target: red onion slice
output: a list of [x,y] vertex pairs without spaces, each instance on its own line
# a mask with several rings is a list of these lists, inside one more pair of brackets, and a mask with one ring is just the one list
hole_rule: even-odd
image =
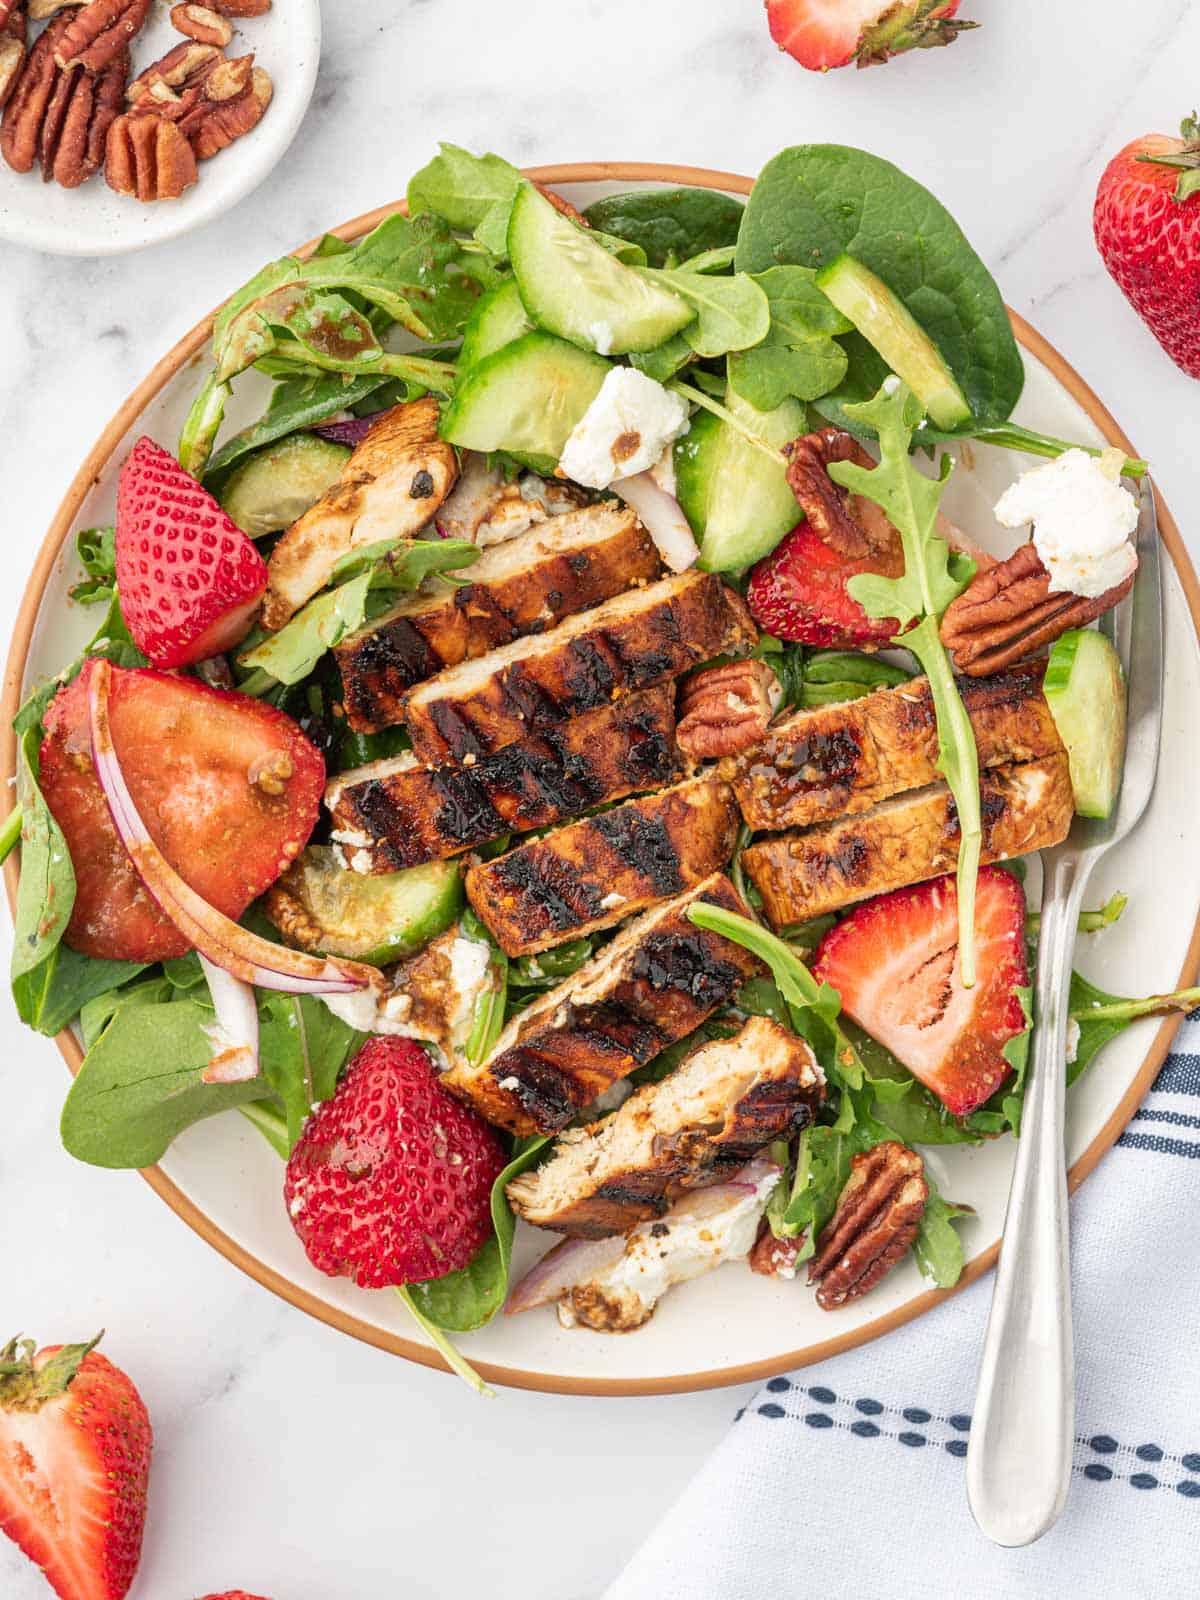
[[316,425],[310,430],[328,441],[355,448],[362,443],[383,412],[379,411],[362,417],[353,417],[338,421]]
[[699,550],[690,526],[677,500],[658,485],[649,471],[611,483],[611,490],[633,508],[653,540],[667,566],[676,572],[682,572],[695,564],[699,556]]
[[142,882],[160,908],[202,957],[246,984],[289,993],[348,993],[383,983],[377,970],[353,961],[317,957],[276,945],[239,926],[202,898],[172,867],[151,837],[129,791],[112,740],[109,716],[111,666],[106,660],[95,661],[89,686],[89,708],[93,764],[118,834]]
[[216,1012],[216,1022],[205,1030],[214,1046],[214,1053],[201,1077],[204,1083],[234,1083],[252,1080],[259,1075],[259,1025],[256,996],[253,988],[201,955],[200,959]]

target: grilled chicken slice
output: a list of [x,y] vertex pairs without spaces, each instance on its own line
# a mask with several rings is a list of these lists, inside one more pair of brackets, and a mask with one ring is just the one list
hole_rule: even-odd
[[612,925],[690,887],[722,866],[732,854],[740,821],[731,788],[711,773],[585,818],[470,869],[465,883],[471,903],[505,953],[513,957],[533,953]]
[[440,585],[430,594],[411,597],[338,645],[334,652],[341,672],[346,720],[359,732],[372,732],[403,721],[403,699],[410,687],[438,672],[527,635],[543,632],[569,615],[611,598],[630,585],[657,578],[662,564],[652,540],[627,507],[600,504],[551,518],[519,537],[489,548],[465,573],[471,581],[458,586]]
[[429,522],[454,483],[458,472],[456,453],[438,434],[439,407],[435,398],[428,396],[385,411],[350,457],[338,482],[279,539],[268,562],[268,585],[261,617],[265,628],[275,631],[327,583],[336,562],[353,549],[386,539],[413,536]]
[[327,787],[325,801],[334,819],[333,839],[348,867],[363,873],[384,873],[461,853],[500,836],[554,824],[607,801],[675,782],[682,775],[674,741],[674,687],[668,684],[646,690],[507,747],[472,764],[425,769],[411,752],[342,773]]
[[[820,916],[862,899],[952,871],[956,866],[959,838],[957,811],[946,785],[939,783],[883,801],[872,810],[808,829],[763,839],[742,852],[743,866],[762,895],[767,919],[777,928]],[[1035,761],[982,771],[983,863],[1002,860],[1054,845],[1067,836],[1074,808],[1066,754],[1055,754]]]
[[476,543],[481,549],[519,536],[546,519],[587,504],[588,494],[572,483],[527,474],[509,480],[483,453],[464,452],[461,476],[440,510],[436,521],[442,537]]
[[742,599],[716,576],[692,570],[619,595],[586,613],[570,618],[539,638],[516,641],[444,672],[413,690],[406,699],[405,718],[416,755],[428,764],[482,756],[565,719],[607,704],[622,694],[657,683],[718,654],[746,655],[756,642],[757,632]]
[[455,1067],[441,1079],[443,1084],[495,1123],[521,1135],[556,1132],[609,1087],[689,1033],[762,967],[756,957],[723,937],[700,929],[687,918],[687,909],[700,900],[745,914],[746,908],[729,879],[716,872],[688,892],[648,912],[622,930],[596,957],[509,1022],[488,1059],[474,1068]]
[[[928,680],[923,677],[846,703],[796,712],[775,724],[756,748],[739,759],[732,780],[745,821],[755,830],[777,830],[804,826],[872,808],[888,796],[938,781],[936,719]],[[959,680],[959,688],[974,729],[981,768],[1036,760],[1064,750],[1041,689],[1045,661],[1035,661],[989,678]]]
[[718,1181],[736,1170],[773,1139],[790,1137],[810,1124],[824,1096],[825,1079],[808,1045],[772,1019],[754,1016],[735,1037],[702,1044],[665,1080],[639,1088],[613,1115],[586,1128],[568,1130],[559,1137],[551,1159],[507,1185],[507,1195],[516,1214],[533,1225],[589,1239],[628,1231],[639,1222],[664,1215],[682,1192]]
[[768,1201],[782,1174],[779,1166],[759,1156],[726,1182],[683,1195],[661,1219],[640,1223],[627,1237],[617,1236],[599,1240],[569,1238],[560,1242],[527,1273],[510,1296],[505,1313],[511,1315],[557,1301],[559,1322],[566,1327],[581,1325],[600,1332],[629,1332],[645,1324],[668,1288],[696,1277],[724,1263],[748,1257]]

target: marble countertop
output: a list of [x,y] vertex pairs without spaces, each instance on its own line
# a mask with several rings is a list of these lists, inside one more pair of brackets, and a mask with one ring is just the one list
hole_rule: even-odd
[[[931,186],[956,215],[1016,309],[1032,320],[1097,389],[1153,466],[1187,538],[1200,508],[1194,465],[1199,389],[1166,360],[1106,275],[1092,245],[1089,209],[1106,158],[1140,132],[1170,128],[1192,105],[1186,63],[1200,55],[1200,10],[1184,0],[1142,0],[1132,38],[1125,0],[1038,7],[1035,46],[1031,5],[967,0],[962,11],[986,24],[947,51],[912,55],[881,70],[809,76],[770,44],[760,0],[523,0],[356,0],[325,6],[326,44],[315,100],[295,147],[264,187],[215,227],[135,256],[97,262],[50,258],[0,244],[6,311],[0,322],[0,413],[9,580],[0,588],[0,623],[10,630],[22,581],[61,492],[93,438],[139,377],[198,317],[266,260],[330,224],[396,197],[440,136],[523,163],[605,158],[660,159],[753,173],[782,145],[812,139],[855,143],[885,155]],[[81,1167],[60,1151],[55,1130],[66,1077],[54,1046],[21,1030],[6,1000],[0,1006],[0,1052],[8,1094],[0,1163],[5,1268],[4,1327],[51,1341],[108,1329],[105,1349],[136,1378],[154,1419],[157,1447],[144,1563],[133,1600],[179,1600],[238,1585],[283,1600],[384,1600],[402,1589],[414,1600],[487,1594],[494,1600],[595,1597],[726,1427],[741,1397],[737,1391],[612,1402],[509,1393],[482,1404],[457,1383],[346,1340],[277,1300],[208,1250],[136,1177]],[[43,1600],[48,1588],[8,1543],[0,1540],[0,1590],[8,1600]]]

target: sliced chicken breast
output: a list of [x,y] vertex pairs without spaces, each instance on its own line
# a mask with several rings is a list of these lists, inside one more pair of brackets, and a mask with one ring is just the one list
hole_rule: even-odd
[[449,669],[415,688],[405,702],[405,718],[416,754],[428,765],[483,756],[558,722],[610,702],[625,693],[658,683],[718,654],[746,654],[754,645],[758,634],[742,599],[715,575],[691,570],[621,594],[592,610],[570,618],[537,638],[520,640]]
[[[943,874],[955,869],[960,835],[956,807],[947,787],[940,783],[885,800],[871,810],[800,831],[762,839],[742,852],[743,866],[763,897],[763,910],[775,928],[809,920],[865,898]],[[1004,860],[1057,844],[1067,835],[1075,810],[1066,757],[1065,753],[1030,762],[982,771],[983,863]]]
[[465,883],[472,905],[506,953],[512,957],[534,953],[612,925],[686,889],[724,865],[732,854],[740,820],[730,787],[710,773],[571,824],[470,869]]
[[279,539],[268,562],[268,585],[262,615],[263,626],[274,632],[327,583],[337,561],[355,548],[388,539],[414,536],[430,521],[459,474],[456,453],[438,434],[439,407],[435,397],[427,396],[385,411],[350,457],[338,482]]
[[521,832],[553,824],[605,802],[676,781],[682,773],[674,741],[674,694],[670,684],[644,691],[526,739],[471,764],[425,769],[411,752],[340,774],[328,787],[324,799],[334,819],[333,839],[350,869],[365,873],[384,873],[455,855],[509,832]]
[[470,581],[457,586],[441,583],[430,592],[406,600],[334,648],[341,674],[347,722],[357,731],[372,732],[403,721],[403,697],[418,681],[526,635],[541,633],[570,615],[606,601],[629,586],[657,578],[662,564],[652,540],[629,509],[604,503],[550,518],[519,537],[488,548],[464,574]]
[[[796,712],[774,724],[758,747],[738,758],[731,779],[745,820],[756,831],[805,826],[871,808],[889,796],[938,781],[936,719],[928,680],[922,677],[850,702]],[[959,687],[974,729],[981,768],[1039,759],[1064,750],[1041,689],[1045,661],[1036,661],[990,678],[960,680]]]
[[720,1180],[740,1168],[771,1139],[788,1138],[810,1124],[824,1096],[825,1079],[807,1043],[768,1017],[752,1017],[734,1037],[701,1044],[665,1080],[639,1088],[613,1115],[588,1127],[568,1130],[558,1138],[552,1158],[508,1184],[507,1195],[516,1214],[532,1225],[593,1239],[628,1230],[646,1219],[663,1216],[681,1192]]
[[725,938],[698,928],[686,914],[699,900],[745,914],[746,909],[733,884],[717,872],[686,893],[646,913],[627,926],[592,960],[511,1020],[487,1059],[473,1068],[456,1066],[440,1080],[485,1117],[519,1135],[556,1132],[605,1090],[694,1029],[762,967],[757,958]]

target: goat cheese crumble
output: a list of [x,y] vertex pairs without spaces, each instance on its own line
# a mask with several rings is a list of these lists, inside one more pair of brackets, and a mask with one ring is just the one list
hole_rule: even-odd
[[1004,527],[1017,528],[1032,523],[1034,544],[1050,578],[1050,593],[1069,592],[1094,599],[1122,583],[1137,566],[1136,552],[1128,540],[1138,524],[1138,506],[1133,496],[1119,483],[1120,452],[1106,452],[1098,459],[1079,449],[1069,449],[1056,459],[1023,474],[997,501],[994,514]]
[[560,473],[579,483],[598,490],[651,469],[668,446],[685,431],[690,417],[684,400],[634,368],[618,366],[608,372],[598,393],[567,440],[560,461]]

